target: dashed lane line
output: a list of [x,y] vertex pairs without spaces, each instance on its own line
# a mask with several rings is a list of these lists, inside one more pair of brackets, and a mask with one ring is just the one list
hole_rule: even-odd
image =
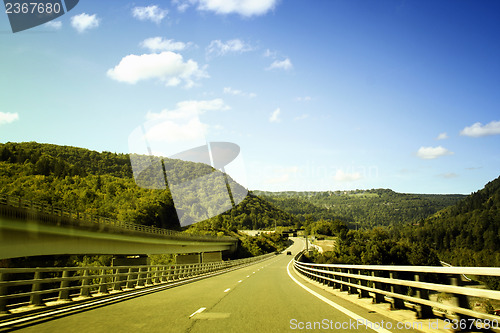
[[189,316],[189,318],[193,317],[193,316],[202,312],[207,309],[205,308],[207,307],[202,307]]

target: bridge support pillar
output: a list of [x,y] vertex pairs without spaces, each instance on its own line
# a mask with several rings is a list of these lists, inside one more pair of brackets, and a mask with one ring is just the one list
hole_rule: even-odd
[[220,251],[215,251],[213,252],[205,252],[201,253],[201,263],[214,262],[221,262],[222,260],[222,252]]
[[191,253],[187,254],[177,254],[175,258],[175,260],[176,264],[180,265],[191,264],[196,264],[201,263],[201,253]]

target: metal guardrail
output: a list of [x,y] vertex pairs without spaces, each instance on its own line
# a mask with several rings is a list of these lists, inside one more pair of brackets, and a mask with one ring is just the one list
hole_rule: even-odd
[[272,253],[256,257],[226,261],[206,263],[179,265],[175,264],[165,265],[121,266],[43,268],[0,268],[0,313],[5,313],[19,312],[19,309],[28,306],[42,306],[53,305],[65,301],[77,300],[121,292],[125,292],[172,282],[203,275],[238,266],[246,265],[269,258],[276,254]]
[[[491,300],[500,300],[500,291],[462,286],[464,285],[460,275],[500,277],[500,268],[486,267],[456,267],[410,266],[360,265],[302,263],[303,251],[294,258],[294,266],[297,271],[311,279],[352,294],[358,294],[360,298],[372,296],[374,304],[390,300],[393,309],[397,309],[410,307],[417,311],[417,318],[431,318],[439,315],[454,319],[480,319],[484,321],[497,322],[497,327],[500,320],[499,316],[476,311],[470,309],[468,297],[474,297]],[[451,304],[446,304],[430,299],[429,295],[435,295],[441,293],[450,294]]]
[[149,226],[141,225],[98,216],[91,214],[67,210],[51,205],[24,199],[20,197],[0,195],[0,212],[7,216],[20,217],[18,212],[11,209],[4,209],[9,207],[34,212],[45,215],[45,218],[39,218],[43,222],[49,222],[49,220],[58,220],[62,219],[74,221],[78,223],[92,223],[133,231],[137,231],[151,234],[176,237],[177,238],[186,238],[190,240],[219,241],[235,241],[235,238],[228,236],[214,236],[197,234],[193,234]]

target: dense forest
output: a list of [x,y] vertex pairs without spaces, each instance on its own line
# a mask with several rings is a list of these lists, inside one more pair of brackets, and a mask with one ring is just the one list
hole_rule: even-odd
[[[157,186],[153,173],[144,172],[140,174],[139,182],[150,186],[138,186],[133,174],[129,155],[106,152],[100,153],[81,148],[28,142],[0,144],[0,195],[12,195],[68,209],[140,224],[175,229],[180,229],[176,208],[180,211],[196,210],[196,205],[175,207],[169,188],[164,182],[162,186]],[[221,221],[227,230],[274,227],[275,220],[279,220],[281,225],[292,225],[295,220],[293,216],[278,209],[259,198],[250,194],[240,204],[214,219],[210,219],[204,224]],[[205,176],[209,173],[219,172],[204,164],[165,159],[165,168],[170,176],[168,182],[174,186],[182,181]],[[194,186],[186,196],[185,205],[196,200],[197,195],[203,195],[206,199],[206,193],[197,193]],[[207,204],[217,206],[218,196],[212,195],[214,201]],[[228,193],[224,187],[224,191],[212,188],[212,193]],[[197,216],[201,221],[204,216]]]
[[[169,187],[162,179],[162,184],[158,184],[157,175],[147,168],[134,179],[129,155],[106,152],[101,153],[81,148],[32,142],[0,144],[0,195],[12,195],[70,210],[77,211],[139,224],[179,230],[184,229],[188,232],[222,235],[229,235],[240,238],[241,247],[236,256],[255,255],[270,251],[282,249],[284,240],[268,238],[264,236],[254,237],[236,234],[238,229],[274,227],[275,221],[279,221],[279,225],[291,225],[295,223],[295,218],[250,193],[238,206],[218,216],[193,225],[187,228],[181,228],[177,212],[188,212],[201,221],[204,215],[196,215],[196,205],[185,207],[175,207]],[[207,165],[170,159],[164,159],[163,171],[168,171],[168,185],[172,186],[213,173],[221,173]],[[192,186],[191,192],[183,192],[187,200],[183,204],[189,206],[189,200],[195,201],[197,196],[207,194],[196,192],[196,188]],[[215,202],[204,203],[217,207],[219,197],[213,193],[227,193],[224,182],[222,190],[213,189],[210,198]],[[230,179],[232,189],[237,189],[237,185]]]
[[424,244],[438,251],[441,259],[454,265],[467,266],[500,266],[500,176],[487,184],[484,188],[472,194],[456,204],[444,209],[422,221],[420,225],[401,229],[401,236],[406,235],[411,242]]
[[373,189],[371,190],[312,192],[271,192],[255,191],[254,193],[272,203],[277,207],[296,216],[305,223],[308,219],[317,220],[323,219],[330,220],[339,219],[347,223],[352,229],[361,228],[369,229],[378,226],[402,225],[415,223],[464,198],[464,195],[446,195],[408,194],[398,193],[388,189]]
[[[69,209],[135,223],[175,229],[184,229],[188,232],[240,237],[241,246],[239,256],[254,255],[283,248],[287,241],[280,236],[247,237],[237,233],[238,229],[305,228],[307,233],[337,238],[335,250],[321,255],[315,254],[313,259],[322,262],[366,264],[393,264],[438,265],[441,259],[454,265],[477,266],[500,266],[500,178],[493,180],[482,189],[468,196],[452,195],[403,194],[384,189],[326,192],[249,192],[241,203],[233,208],[208,219],[196,205],[190,204],[200,196],[208,196],[192,185],[184,189],[188,200],[179,207],[175,206],[170,188],[191,179],[215,175],[220,178],[220,172],[204,164],[168,159],[162,161],[149,158],[135,159],[136,164],[132,166],[129,155],[106,152],[101,153],[81,148],[29,142],[0,144],[0,195],[12,195]],[[177,212],[189,211],[192,217],[200,221],[186,228],[181,228]],[[229,188],[246,193],[228,177],[230,184],[221,183],[222,188],[214,189],[213,193],[226,193]],[[218,205],[223,195],[211,195],[209,205]],[[142,173],[133,174],[138,162]],[[154,168],[163,170],[159,177]]]
[[[443,209],[428,217],[412,224],[380,227],[364,230],[350,230],[339,221],[322,220],[311,223],[308,228],[312,234],[336,236],[336,245],[334,251],[322,253],[314,253],[310,256],[310,260],[320,263],[379,264],[418,265],[440,265],[441,260],[456,266],[477,266],[500,267],[500,177],[488,183],[483,189],[474,193],[453,205]],[[484,279],[492,288],[500,289],[500,279],[488,278]]]

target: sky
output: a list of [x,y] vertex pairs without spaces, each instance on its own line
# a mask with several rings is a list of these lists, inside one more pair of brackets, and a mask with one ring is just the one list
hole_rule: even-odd
[[232,142],[240,147],[236,178],[251,190],[286,191],[315,191],[387,188],[406,193],[472,193],[500,175],[500,19],[500,2],[492,0],[435,1],[245,0],[102,1],[81,0],[75,8],[53,21],[25,31],[13,33],[4,10],[0,15],[0,142],[33,141],[122,153],[136,152],[137,133],[145,133],[152,152],[167,156],[211,142]]

